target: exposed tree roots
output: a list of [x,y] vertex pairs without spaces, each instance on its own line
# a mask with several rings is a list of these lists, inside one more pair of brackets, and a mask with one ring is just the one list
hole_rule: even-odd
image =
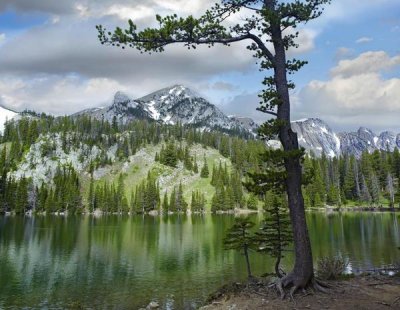
[[276,288],[279,293],[280,293],[281,299],[285,299],[287,292],[284,290],[290,288],[289,292],[289,296],[294,302],[294,295],[300,288],[304,294],[308,294],[306,290],[310,290],[313,292],[321,292],[329,295],[329,290],[330,286],[320,280],[313,277],[308,283],[304,284],[300,281],[296,279],[296,278],[293,274],[289,274],[284,277],[275,281],[271,286]]

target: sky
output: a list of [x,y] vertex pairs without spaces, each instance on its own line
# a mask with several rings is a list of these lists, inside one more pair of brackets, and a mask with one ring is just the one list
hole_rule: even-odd
[[[245,43],[241,42],[228,47],[217,46],[213,48],[201,47],[194,51],[178,45],[168,46],[163,54],[145,55],[133,49],[120,49],[100,45],[94,25],[101,24],[112,30],[116,25],[125,26],[129,17],[141,28],[155,25],[155,14],[199,15],[215,2],[210,0],[62,0],[0,0],[0,105],[19,111],[27,109],[59,115],[68,114],[92,107],[104,106],[110,103],[115,92],[121,90],[134,98],[138,98],[158,89],[176,84],[182,84],[195,90],[226,113],[251,117],[258,122],[264,122],[268,116],[255,110],[259,103],[258,94],[262,88],[261,80],[269,72],[259,72],[255,60],[245,48]],[[388,130],[400,133],[400,0],[332,0],[321,17],[300,28],[299,49],[289,51],[289,56],[306,60],[310,63],[293,77],[297,87],[291,93],[292,119],[315,117],[321,118],[335,131],[354,130],[363,125],[377,132]],[[233,22],[247,16],[245,11],[227,22]]]

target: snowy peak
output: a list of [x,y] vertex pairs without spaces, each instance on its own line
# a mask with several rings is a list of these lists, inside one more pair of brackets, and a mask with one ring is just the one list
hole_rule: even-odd
[[375,146],[377,145],[378,139],[377,135],[369,129],[365,127],[360,127],[358,131],[357,132],[357,136],[362,139],[368,143],[368,145]]
[[323,152],[326,156],[334,157],[340,155],[341,149],[341,143],[339,138],[330,128],[327,124],[320,119],[316,118],[311,118],[309,119],[304,119],[292,122],[291,125],[293,130],[298,134],[298,138],[299,144],[307,150],[311,151],[317,156],[321,156]]
[[113,105],[123,105],[128,103],[132,100],[126,94],[120,91],[118,91],[114,96]]
[[119,91],[114,95],[113,104],[108,109],[109,111],[113,111],[118,115],[121,117],[125,116],[122,114],[129,114],[130,110],[131,109],[135,109],[138,107],[138,103],[133,100],[126,94],[120,91]]
[[400,134],[396,135],[395,133],[389,131],[385,131],[380,134],[377,141],[378,147],[382,149],[393,151],[396,146],[399,147],[400,147]]
[[169,104],[174,101],[181,100],[185,98],[194,98],[201,97],[197,93],[190,89],[182,85],[173,85],[173,86],[161,89],[143,97],[137,100],[147,102],[154,101],[158,103],[165,103]]
[[145,108],[154,119],[165,123],[174,124],[179,122],[185,124],[197,124],[207,113],[207,108],[216,108],[208,102],[206,100],[190,89],[181,85],[175,85],[170,87],[159,90],[139,99],[138,102],[142,103]]
[[111,121],[115,118],[120,122],[124,123],[136,119],[148,119],[167,124],[188,124],[207,129],[218,128],[224,130],[235,130],[254,133],[257,126],[252,120],[238,117],[230,118],[204,98],[194,91],[182,85],[173,85],[173,86],[161,89],[138,99],[133,99],[124,93],[119,91],[115,95],[112,104],[105,108],[90,109],[80,112],[74,115],[89,115],[96,118]]
[[150,118],[149,114],[139,103],[132,99],[126,94],[118,90],[115,94],[111,105],[104,107],[88,109],[74,114],[74,116],[87,115],[100,120],[103,119],[111,123],[114,119],[121,123],[126,123],[133,120],[138,119],[148,119]]
[[365,127],[361,127],[355,132],[345,132],[337,133],[333,132],[325,122],[317,118],[312,118],[308,119],[304,119],[292,122],[292,128],[298,135],[299,144],[307,150],[317,156],[324,154],[331,157],[347,154],[352,154],[359,158],[364,151],[372,152],[376,150],[388,150],[393,151],[395,147],[400,147],[400,134],[396,134],[388,131],[383,132],[378,136],[371,130]]
[[234,122],[239,122],[241,126],[242,126],[247,129],[247,130],[252,132],[256,132],[259,126],[254,120],[248,117],[244,117],[232,115],[229,115],[231,116],[227,116]]
[[18,113],[8,109],[0,105],[0,132],[1,134],[4,130],[4,126],[7,120],[8,121],[9,121],[19,115]]

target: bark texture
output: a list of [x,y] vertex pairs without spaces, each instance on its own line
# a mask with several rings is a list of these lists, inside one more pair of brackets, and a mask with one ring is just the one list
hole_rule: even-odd
[[[302,193],[302,169],[299,157],[293,156],[287,156],[285,159],[285,167],[287,174],[286,185],[290,215],[292,226],[295,251],[295,265],[293,270],[281,280],[284,287],[292,285],[296,289],[305,287],[312,282],[314,274],[311,246],[306,222],[304,204]],[[284,121],[279,131],[279,138],[285,151],[289,152],[299,150],[297,134],[291,130],[290,117],[290,104],[289,91],[287,77],[285,49],[280,25],[272,25],[272,38],[275,50],[275,58],[274,75],[276,87],[281,101],[277,111],[277,119]]]

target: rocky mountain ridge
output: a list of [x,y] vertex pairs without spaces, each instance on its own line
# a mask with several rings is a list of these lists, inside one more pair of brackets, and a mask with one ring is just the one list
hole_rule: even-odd
[[[133,99],[124,93],[119,91],[115,94],[112,102],[109,106],[89,109],[77,113],[72,116],[85,115],[111,122],[115,120],[124,123],[137,119],[144,119],[151,120],[166,124],[175,124],[179,123],[190,125],[207,130],[217,129],[246,132],[255,135],[259,125],[250,118],[237,116],[228,116],[207,100],[192,90],[182,85],[175,85],[154,92],[138,99]],[[309,152],[317,156],[324,154],[329,157],[339,156],[345,154],[353,154],[357,157],[361,156],[363,151],[388,150],[393,151],[396,147],[400,148],[400,135],[386,130],[378,135],[366,127],[360,127],[356,132],[335,132],[322,120],[317,117],[292,121],[292,129],[298,133],[299,144]],[[6,120],[18,118],[20,114],[0,106],[0,133]],[[270,140],[267,144],[275,148],[281,146],[278,140]]]
[[85,110],[77,113],[74,115],[89,115],[98,119],[104,119],[111,122],[115,119],[120,122],[124,123],[136,119],[143,119],[154,120],[166,124],[175,124],[179,123],[198,127],[206,129],[214,129],[247,131],[255,134],[257,125],[254,121],[239,117],[228,117],[214,105],[198,94],[185,86],[179,85],[175,85],[157,91],[138,99],[132,99],[122,92],[117,92],[110,106]]
[[313,153],[317,156],[324,154],[330,157],[340,156],[346,154],[352,154],[359,158],[364,151],[372,152],[376,150],[386,150],[393,151],[396,147],[400,149],[400,135],[389,131],[385,131],[379,134],[374,133],[373,131],[365,127],[361,127],[355,132],[343,132],[335,133],[323,120],[316,118],[309,118],[292,122],[292,129],[298,133],[299,144],[308,151]]

